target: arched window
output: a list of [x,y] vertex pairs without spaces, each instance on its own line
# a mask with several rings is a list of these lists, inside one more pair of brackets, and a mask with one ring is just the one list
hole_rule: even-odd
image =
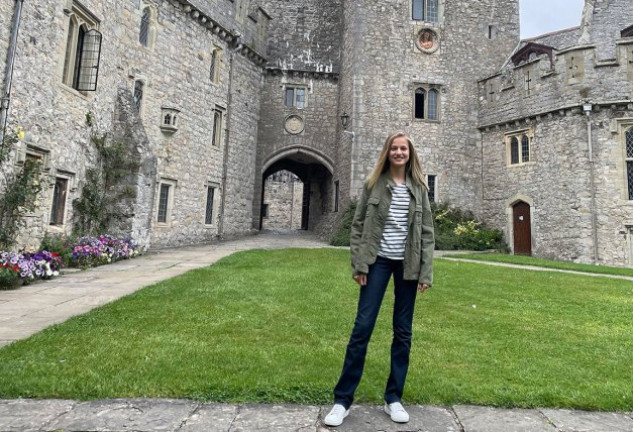
[[530,150],[529,139],[527,135],[523,135],[522,138],[521,152],[522,158],[522,163],[529,162],[530,158]]
[[519,162],[519,144],[518,140],[516,136],[511,137],[510,148],[510,163],[513,164],[518,164]]
[[96,29],[98,22],[90,13],[79,5],[73,3],[72,9],[68,23],[68,30],[62,78],[62,82],[68,86],[81,91],[96,91],[99,67],[102,36]]
[[428,111],[427,109],[428,114],[427,118],[430,120],[437,120],[437,90],[433,89],[431,89],[428,93]]
[[133,96],[134,104],[138,112],[140,113],[142,104],[144,85],[143,81],[139,80],[136,80],[134,84],[134,91]]
[[625,136],[626,156],[627,176],[628,196],[628,200],[633,200],[633,127],[626,132]]
[[151,19],[151,11],[149,6],[147,6],[142,10],[142,15],[139,36],[139,41],[143,46],[148,47],[149,45],[150,21]]
[[422,88],[417,88],[415,92],[414,113],[414,117],[417,119],[425,119],[425,107],[426,91]]

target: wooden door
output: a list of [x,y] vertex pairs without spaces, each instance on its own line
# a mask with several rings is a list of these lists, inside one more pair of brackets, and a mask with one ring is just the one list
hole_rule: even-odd
[[531,226],[530,207],[527,203],[520,201],[513,206],[514,248],[514,254],[521,255],[531,255],[532,251],[531,238]]

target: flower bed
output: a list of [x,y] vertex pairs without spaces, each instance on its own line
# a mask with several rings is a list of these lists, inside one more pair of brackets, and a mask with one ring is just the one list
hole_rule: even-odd
[[[107,235],[102,235],[97,237],[85,236],[72,241],[58,242],[59,250],[53,251],[44,250],[32,253],[26,252],[14,252],[0,251],[0,288],[13,287],[28,283],[38,279],[48,279],[58,275],[61,268],[65,266],[87,268],[131,258],[139,254],[139,248],[132,239],[122,239]],[[63,257],[67,257],[67,262],[63,259]]]

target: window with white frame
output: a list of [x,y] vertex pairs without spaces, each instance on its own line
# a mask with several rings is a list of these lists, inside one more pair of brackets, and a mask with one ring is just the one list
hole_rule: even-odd
[[532,135],[530,131],[523,131],[518,133],[508,134],[505,138],[506,142],[507,164],[510,165],[518,165],[530,162],[532,157],[531,146]]
[[220,146],[222,139],[223,134],[222,133],[224,112],[223,108],[216,106],[213,112],[213,127],[211,144],[214,146]]
[[158,199],[156,213],[156,221],[160,224],[169,224],[171,220],[171,216],[173,205],[176,182],[172,180],[160,179],[158,191]]
[[302,86],[287,86],[285,89],[285,107],[294,107],[300,109],[305,108],[306,104],[306,97],[307,89]]
[[439,0],[412,0],[412,19],[415,20],[431,22],[438,22],[439,18]]
[[97,86],[102,39],[102,35],[98,30],[99,22],[95,16],[77,2],[73,2],[68,19],[68,23],[64,64],[62,72],[62,82],[66,85],[80,91],[95,91]]
[[437,121],[439,120],[439,92],[437,87],[432,85],[421,85],[419,84],[415,86],[414,95],[414,119]]
[[627,182],[628,196],[628,200],[633,200],[633,126],[626,131],[625,135],[626,157],[626,166]]

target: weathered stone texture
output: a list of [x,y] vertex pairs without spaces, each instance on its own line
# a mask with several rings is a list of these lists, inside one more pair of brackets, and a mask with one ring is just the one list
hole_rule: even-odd
[[303,185],[299,178],[286,171],[282,171],[273,177],[268,177],[264,191],[264,202],[268,207],[268,216],[263,219],[263,229],[301,229],[303,193]]

